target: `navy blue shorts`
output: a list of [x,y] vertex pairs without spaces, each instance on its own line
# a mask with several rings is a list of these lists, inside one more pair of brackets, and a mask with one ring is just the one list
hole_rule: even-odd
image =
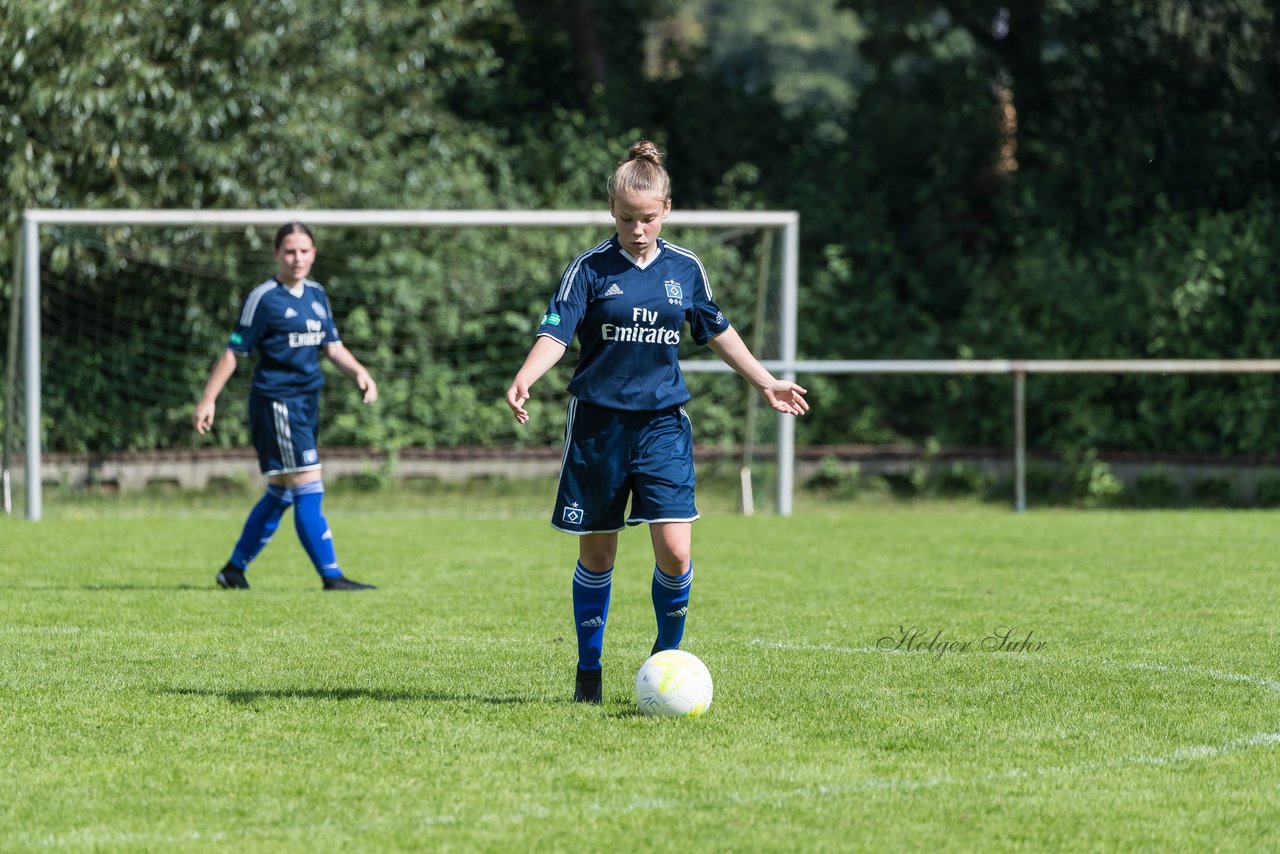
[[695,483],[692,430],[690,420],[681,406],[655,411],[631,411],[603,408],[571,398],[568,409],[565,444],[556,502],[551,523],[557,530],[578,535],[618,532],[626,525],[659,522],[691,522],[699,518],[694,499]]
[[257,451],[262,474],[266,476],[315,470],[321,468],[316,441],[319,416],[319,391],[288,397],[268,397],[255,392],[250,393],[249,406],[249,419],[252,438]]

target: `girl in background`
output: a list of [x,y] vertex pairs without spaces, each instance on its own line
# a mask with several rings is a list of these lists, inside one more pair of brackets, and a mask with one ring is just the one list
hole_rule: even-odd
[[265,493],[250,513],[228,561],[215,579],[225,589],[249,589],[246,569],[275,533],[285,509],[293,505],[296,532],[322,581],[323,590],[344,591],[375,589],[346,577],[339,566],[329,526],[322,512],[323,486],[317,442],[320,390],[325,382],[319,358],[322,353],[357,384],[367,405],[377,401],[377,386],[365,367],[341,343],[324,288],[307,278],[317,255],[313,234],[303,223],[291,222],[278,229],[273,246],[278,273],[249,293],[226,349],[213,367],[192,419],[197,432],[204,435],[214,424],[216,399],[236,369],[238,358],[259,352],[249,399],[250,427],[262,474],[269,480]]

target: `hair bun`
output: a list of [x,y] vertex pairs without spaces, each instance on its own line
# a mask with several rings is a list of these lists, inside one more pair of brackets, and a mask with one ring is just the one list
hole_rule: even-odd
[[640,140],[632,145],[629,151],[629,159],[633,160],[640,159],[648,160],[658,165],[663,165],[663,158],[661,153],[653,142],[646,140]]

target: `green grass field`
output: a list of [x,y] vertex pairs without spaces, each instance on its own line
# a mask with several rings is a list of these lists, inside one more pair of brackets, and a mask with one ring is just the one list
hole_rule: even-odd
[[368,594],[323,594],[288,525],[252,569],[248,593],[220,591],[212,584],[251,498],[49,504],[43,523],[0,518],[0,849],[113,850],[596,850],[829,851],[915,848],[961,850],[1275,850],[1280,837],[1280,608],[1277,604],[1280,515],[1270,512],[1011,512],[981,505],[802,505],[795,518],[739,517],[718,506],[695,526],[696,579],[685,647],[705,660],[717,682],[714,706],[701,720],[652,720],[633,713],[630,680],[653,640],[648,539],[640,529],[623,534],[605,651],[605,707],[570,704],[575,653],[568,591],[576,543],[546,526],[542,503],[501,505],[486,518],[410,496],[331,494],[326,506],[345,568],[382,589]]

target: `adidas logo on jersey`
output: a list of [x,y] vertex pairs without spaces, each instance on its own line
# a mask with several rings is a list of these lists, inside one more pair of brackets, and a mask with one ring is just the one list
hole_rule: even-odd
[[604,620],[599,615],[588,620],[581,622],[579,626],[586,628],[598,628],[604,626]]
[[687,606],[674,611],[665,613],[667,617],[686,617],[688,609]]
[[284,315],[285,319],[293,318],[298,316],[297,311],[291,307],[285,309]]
[[612,283],[608,289],[601,295],[605,297],[618,296],[624,295],[624,293],[617,283]]

